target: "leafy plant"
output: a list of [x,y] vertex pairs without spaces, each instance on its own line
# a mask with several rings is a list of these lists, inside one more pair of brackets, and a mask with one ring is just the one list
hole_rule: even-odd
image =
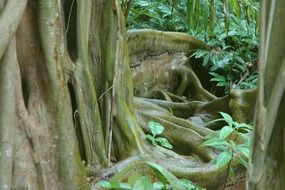
[[112,189],[133,190],[205,190],[189,180],[185,179],[180,179],[176,178],[173,174],[166,169],[159,165],[153,162],[146,162],[150,169],[152,169],[156,175],[156,176],[160,181],[156,182],[152,182],[149,177],[145,176],[141,176],[137,177],[137,178],[133,184],[122,183],[116,182],[100,181],[95,185],[108,189]]
[[258,43],[259,9],[260,5],[258,0],[244,0],[240,1],[236,0],[162,0],[155,1],[149,0],[133,0],[133,5],[130,12],[127,23],[129,28],[152,28],[167,31],[176,31],[188,33],[204,41],[213,48],[209,51],[199,50],[193,54],[194,57],[203,59],[203,65],[210,73],[212,82],[219,88],[223,89],[224,93],[229,93],[231,89],[242,89],[255,88],[257,81],[257,57]]
[[233,15],[231,15],[231,21],[229,31],[230,32],[226,33],[222,25],[217,25],[210,37],[206,38],[206,42],[213,48],[209,51],[201,50],[196,51],[192,56],[196,58],[202,58],[204,67],[209,70],[212,77],[211,81],[216,82],[217,87],[223,87],[226,94],[233,88],[243,89],[254,88],[257,82],[257,72],[256,70],[257,66],[258,34],[255,28],[257,23],[253,20],[249,25],[245,19],[240,21]]
[[175,190],[205,190],[205,189],[200,187],[191,181],[186,179],[180,179],[176,178],[176,176],[158,164],[151,162],[147,162],[147,163],[151,169],[155,172],[156,175],[162,183],[163,183],[164,187],[170,187],[170,189]]
[[156,1],[150,0],[134,0],[130,12],[128,16],[127,24],[129,28],[150,28],[168,31],[179,31],[186,32],[187,24],[185,19],[185,13],[186,1],[170,0],[160,0]]
[[159,145],[169,149],[172,149],[173,147],[166,138],[161,137],[157,137],[157,135],[159,135],[163,133],[164,129],[164,127],[159,123],[151,121],[149,121],[148,124],[149,130],[150,128],[151,135],[149,134],[146,135],[146,138],[154,145]]
[[248,133],[252,131],[252,126],[248,124],[235,122],[230,115],[226,113],[220,112],[223,118],[215,120],[212,122],[221,121],[225,121],[227,124],[219,132],[215,132],[209,135],[207,140],[200,145],[202,146],[206,146],[215,148],[221,150],[221,153],[216,157],[215,162],[218,166],[228,165],[228,173],[233,176],[233,169],[231,165],[231,162],[234,154],[241,154],[238,161],[247,168],[247,166],[250,154],[250,139]]
[[[231,89],[242,89],[255,88],[257,81],[257,71],[256,73],[257,64],[258,36],[259,12],[259,2],[254,0],[240,1],[233,0],[231,1],[223,1],[211,0],[211,4],[207,5],[213,8],[210,8],[216,10],[215,17],[210,19],[216,21],[212,28],[204,29],[206,34],[198,36],[212,47],[211,51],[199,50],[193,54],[194,57],[203,59],[203,66],[210,71],[209,73],[212,77],[211,81],[216,83],[216,86],[224,88],[224,93],[229,93]],[[194,35],[198,32],[192,32]],[[199,33],[203,33],[201,29]],[[204,23],[201,20],[200,23]]]
[[241,0],[243,1],[235,0],[188,0],[187,3],[186,15],[187,21],[189,28],[193,28],[201,33],[203,31],[210,33],[214,31],[217,25],[218,24],[223,23],[223,28],[226,33],[228,33],[231,26],[230,25],[232,21],[230,16],[234,15],[238,20],[238,21],[245,20],[249,23],[253,20],[258,20],[259,14],[259,0]]
[[113,182],[105,181],[100,181],[95,184],[103,188],[110,189],[119,189],[126,190],[130,190],[132,189],[130,185],[126,183]]

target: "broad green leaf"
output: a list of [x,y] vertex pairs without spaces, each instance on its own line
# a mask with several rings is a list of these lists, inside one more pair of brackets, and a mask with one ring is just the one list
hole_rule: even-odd
[[248,132],[252,131],[253,127],[251,125],[243,123],[237,123],[235,127],[238,131],[239,130],[243,131]]
[[250,156],[250,151],[249,147],[242,146],[238,146],[238,149],[248,160]]
[[224,67],[229,63],[230,59],[231,58],[226,58],[225,56],[225,58],[215,63],[215,65],[219,68],[223,68]]
[[166,178],[164,176],[160,171],[161,170],[155,168],[156,165],[158,165],[152,162],[146,162],[146,163],[154,172],[159,181],[165,185],[165,187],[168,182]]
[[165,189],[165,185],[161,182],[156,182],[154,183],[153,184],[153,190],[164,190]]
[[228,83],[226,82],[220,82],[216,84],[218,85],[216,86],[223,87],[228,85]]
[[234,129],[235,127],[237,129],[239,127],[239,123],[234,121],[233,122]]
[[210,81],[217,82],[225,82],[226,80],[224,76],[220,76],[222,77],[217,77],[210,79]]
[[219,113],[223,116],[223,117],[230,127],[232,127],[233,123],[233,119],[232,118],[229,114],[222,112]]
[[244,166],[246,169],[248,166],[248,161],[240,157],[239,159],[238,157],[238,162]]
[[162,146],[169,149],[172,149],[173,147],[166,138],[158,137],[160,138],[156,138],[156,141]]
[[162,183],[163,182],[165,184],[168,182],[172,188],[172,189],[179,190],[187,190],[175,176],[170,172],[168,170],[157,164],[152,162],[147,162],[147,165],[156,173]]
[[132,186],[133,186],[135,182],[136,182],[139,177],[141,177],[141,175],[137,174],[133,174],[135,175],[130,175],[132,176],[128,177],[127,183],[131,185]]
[[164,129],[164,127],[159,123],[153,121],[149,121],[148,123],[148,127],[150,128],[151,133],[155,136],[163,133]]
[[179,179],[179,180],[187,189],[188,190],[195,190],[196,188],[196,187],[190,180],[184,179]]
[[98,185],[104,188],[112,188],[110,182],[106,181],[100,181],[95,184]]
[[204,142],[199,146],[203,147],[207,147],[206,146],[217,148],[221,146],[228,147],[229,145],[230,144],[226,141],[222,140],[222,141],[218,138],[213,138],[209,139]]
[[231,133],[232,135],[232,133],[234,130],[232,127],[226,126],[222,128],[219,133],[219,139],[222,140],[226,139]]
[[132,190],[151,190],[152,188],[152,183],[148,177],[147,176],[143,176],[139,178],[138,178],[133,187]]
[[106,181],[100,181],[96,184],[104,188],[112,189],[116,189],[117,188],[125,190],[130,190],[132,189],[131,186],[125,183],[112,182]]
[[210,58],[210,54],[207,54],[204,58],[203,62],[203,66],[207,66],[209,63]]
[[232,153],[227,151],[220,153],[216,158],[215,162],[218,167],[223,166],[229,163],[232,158]]
[[201,188],[201,187],[195,184],[191,181],[187,179],[179,179],[180,182],[185,186],[187,190],[207,190],[205,188]]
[[209,74],[215,77],[222,77],[220,78],[224,77],[224,76],[214,72],[209,72]]
[[126,183],[120,183],[119,186],[120,189],[124,189],[127,190],[132,189],[130,185]]
[[192,54],[191,57],[200,58],[206,56],[208,53],[209,55],[209,52],[204,50],[198,50]]

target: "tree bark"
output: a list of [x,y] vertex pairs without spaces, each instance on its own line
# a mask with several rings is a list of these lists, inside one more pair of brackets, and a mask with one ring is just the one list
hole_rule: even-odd
[[[5,35],[1,35],[1,61],[0,65],[1,75],[0,84],[1,88],[0,95],[1,112],[0,116],[1,138],[5,143],[1,144],[1,158],[0,162],[1,174],[0,183],[1,189],[88,189],[89,184],[86,179],[86,175],[80,158],[72,121],[73,116],[71,107],[71,103],[68,90],[63,67],[65,59],[65,52],[63,32],[63,19],[61,9],[61,5],[59,1],[43,1],[29,1],[26,6],[27,1],[8,1],[2,12],[0,23],[1,29]],[[15,11],[15,6],[19,11]]]
[[254,141],[252,152],[252,157],[251,166],[249,170],[249,178],[248,189],[285,189],[285,165],[284,161],[285,155],[285,135],[284,131],[285,115],[285,97],[284,93],[285,85],[285,61],[284,57],[285,45],[284,41],[282,37],[285,31],[285,27],[282,23],[282,19],[285,15],[284,10],[285,2],[281,0],[275,1],[262,1],[261,39],[259,61],[259,83],[258,98],[256,110],[255,130]]

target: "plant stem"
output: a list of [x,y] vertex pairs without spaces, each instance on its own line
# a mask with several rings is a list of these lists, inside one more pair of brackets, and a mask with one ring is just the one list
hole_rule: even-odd
[[233,156],[233,148],[231,151],[231,158],[228,165],[227,170],[227,171],[224,183],[224,188],[223,189],[225,190],[226,188],[226,186],[229,174],[230,169]]

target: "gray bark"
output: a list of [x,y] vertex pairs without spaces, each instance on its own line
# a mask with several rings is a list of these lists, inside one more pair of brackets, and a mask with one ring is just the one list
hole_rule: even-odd
[[285,1],[281,0],[274,1],[263,1],[262,4],[261,37],[259,63],[259,73],[260,77],[256,113],[255,129],[254,142],[252,152],[252,157],[251,166],[249,170],[249,181],[248,189],[285,189],[285,165],[284,161],[285,155],[285,133],[284,129],[285,117],[285,97],[284,93],[285,87],[285,58],[284,54],[285,50],[285,43],[284,39],[285,27],[282,20],[285,16],[284,8],[285,6]]

